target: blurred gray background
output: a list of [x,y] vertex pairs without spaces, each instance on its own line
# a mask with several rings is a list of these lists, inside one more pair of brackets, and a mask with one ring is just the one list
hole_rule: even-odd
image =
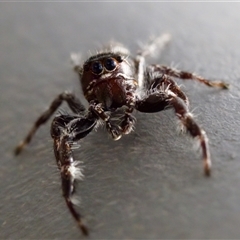
[[[146,43],[149,37],[167,32],[172,35],[172,40],[160,58],[149,60],[151,62],[164,64],[195,72],[211,79],[223,79],[231,84],[231,89],[227,91],[212,89],[191,81],[179,82],[190,98],[191,108],[198,122],[208,134],[213,162],[213,174],[211,178],[204,178],[200,153],[195,150],[190,138],[177,132],[176,119],[172,111],[150,114],[135,113],[138,120],[135,132],[114,143],[102,129],[92,133],[81,142],[81,148],[75,152],[76,159],[83,161],[85,179],[77,185],[77,194],[81,199],[79,210],[84,216],[85,221],[90,230],[90,239],[240,239],[240,147],[240,116],[239,112],[240,88],[240,26],[239,3],[70,3],[63,2],[41,3],[37,2],[25,3],[0,3],[0,104],[1,108],[0,123],[0,239],[77,239],[84,238],[70,214],[61,195],[60,179],[52,149],[52,141],[49,133],[50,121],[40,129],[31,143],[19,157],[13,157],[13,150],[16,145],[25,135],[36,119],[49,105],[56,95],[65,90],[70,90],[80,95],[79,80],[71,68],[70,59],[70,52],[81,52],[84,59],[110,40],[114,39],[128,46],[134,55],[140,42]],[[60,108],[68,109],[65,104]]]

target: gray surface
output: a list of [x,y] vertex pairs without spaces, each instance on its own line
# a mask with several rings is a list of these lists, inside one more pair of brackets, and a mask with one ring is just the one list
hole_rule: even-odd
[[77,94],[79,89],[77,76],[71,70],[69,59],[70,51],[80,51],[87,57],[90,50],[95,51],[97,47],[111,39],[115,39],[129,46],[132,51],[136,51],[138,41],[146,42],[150,34],[158,35],[164,32],[172,33],[173,40],[161,58],[154,61],[197,72],[209,78],[222,79],[232,84],[231,91],[212,90],[193,82],[184,82],[184,89],[190,99],[192,108],[200,125],[204,127],[209,137],[213,163],[213,177],[206,179],[202,173],[202,162],[186,136],[177,134],[174,114],[170,111],[153,114],[137,114],[138,122],[134,133],[116,142],[112,141],[102,129],[93,133],[82,142],[82,146],[76,153],[77,159],[83,160],[85,180],[78,185],[78,194],[81,198],[80,209],[91,232],[90,239],[100,238],[104,239],[169,238],[173,239],[214,238],[240,238],[240,163],[239,159],[240,125],[239,103],[240,57],[240,17],[239,12],[240,4],[216,3],[94,3],[0,3],[0,102],[1,107],[0,126],[0,154],[1,158],[0,179],[0,239],[11,239],[78,239],[83,237],[69,213],[61,196],[60,181],[52,150],[48,124],[40,129],[30,146],[17,158],[12,155],[13,148],[29,129],[33,122],[57,94],[65,90],[74,90]]

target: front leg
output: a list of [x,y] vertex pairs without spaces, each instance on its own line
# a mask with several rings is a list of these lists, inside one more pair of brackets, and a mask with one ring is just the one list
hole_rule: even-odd
[[157,90],[151,93],[144,98],[136,101],[136,109],[142,112],[156,112],[164,110],[168,108],[173,108],[177,117],[179,118],[182,124],[190,134],[193,138],[197,138],[200,144],[202,151],[204,167],[205,175],[209,176],[211,172],[211,161],[208,143],[208,139],[206,134],[204,130],[200,128],[193,118],[191,113],[189,112],[187,104],[185,103],[183,99],[179,97],[173,92],[168,88],[164,90],[166,91],[161,91]]
[[79,140],[83,138],[92,131],[96,124],[97,120],[94,118],[89,116],[84,118],[73,116],[66,115],[62,115],[55,118],[52,123],[51,130],[51,135],[54,141],[54,151],[56,159],[57,165],[61,173],[62,184],[62,188],[63,196],[65,200],[69,210],[74,218],[77,222],[81,230],[84,235],[88,235],[88,230],[82,221],[82,217],[76,210],[74,204],[74,200],[73,195],[75,191],[75,184],[76,180],[81,180],[83,176],[81,169],[79,165],[79,161],[75,161],[73,157],[73,153],[74,143]]
[[149,68],[146,74],[146,80],[148,83],[145,95],[143,98],[138,98],[135,104],[136,104],[136,108],[137,110],[142,112],[149,113],[158,112],[166,109],[170,107],[169,104],[168,100],[166,97],[166,92],[169,91],[174,92],[177,96],[183,100],[187,108],[189,105],[189,101],[186,95],[174,81],[166,75],[161,75],[153,79],[154,73],[155,72],[151,72]]
[[54,99],[50,106],[36,121],[25,138],[24,138],[22,142],[19,143],[15,150],[15,154],[18,155],[23,149],[31,140],[38,128],[47,121],[58,108],[64,100],[65,101],[66,101],[73,112],[77,114],[83,114],[85,110],[85,108],[77,98],[72,94],[67,92],[63,92]]
[[189,112],[186,106],[183,101],[174,94],[174,93],[170,92],[169,94],[168,92],[169,103],[174,109],[177,117],[178,117],[183,125],[193,138],[197,138],[199,142],[200,146],[202,150],[203,161],[204,167],[204,171],[206,176],[210,176],[211,172],[211,164],[212,166],[209,149],[208,140],[207,136],[204,130],[200,128],[200,127],[193,118],[192,114]]

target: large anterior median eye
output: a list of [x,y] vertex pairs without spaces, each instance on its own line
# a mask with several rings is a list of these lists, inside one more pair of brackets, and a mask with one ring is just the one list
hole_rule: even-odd
[[106,59],[105,59],[104,63],[104,67],[105,67],[107,71],[112,71],[116,69],[117,65],[117,61],[113,58],[108,58]]
[[95,62],[93,62],[91,66],[91,69],[94,74],[98,75],[102,73],[103,71],[103,67],[101,63],[102,62],[97,61]]

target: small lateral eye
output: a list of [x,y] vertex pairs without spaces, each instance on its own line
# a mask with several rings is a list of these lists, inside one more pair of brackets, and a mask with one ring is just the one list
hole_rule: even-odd
[[93,62],[91,66],[91,69],[93,73],[97,75],[101,74],[103,70],[103,66],[102,66],[101,62],[97,61],[95,62]]
[[85,64],[83,67],[84,71],[89,71],[90,69],[90,68],[89,64]]
[[119,63],[123,61],[123,60],[122,56],[118,55],[116,58],[116,59]]
[[116,69],[117,65],[117,63],[115,59],[113,58],[109,58],[105,59],[104,63],[104,67],[105,67],[107,71],[112,71]]

